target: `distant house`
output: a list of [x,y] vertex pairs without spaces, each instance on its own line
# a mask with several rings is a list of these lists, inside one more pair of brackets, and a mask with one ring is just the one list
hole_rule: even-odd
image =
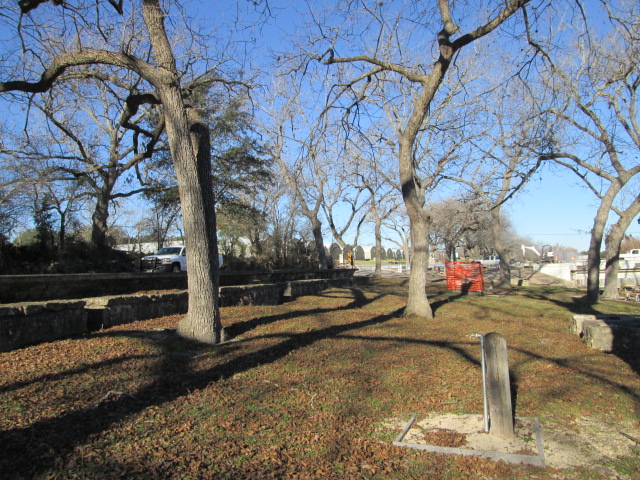
[[330,256],[334,262],[334,263],[338,263],[342,262],[343,252],[342,248],[336,243],[332,243],[330,247],[329,252]]
[[365,255],[365,251],[363,247],[361,246],[358,246],[354,247],[354,260],[357,261],[362,261],[366,260]]
[[375,246],[361,246],[362,250],[364,254],[364,256],[363,260],[371,260],[375,258]]

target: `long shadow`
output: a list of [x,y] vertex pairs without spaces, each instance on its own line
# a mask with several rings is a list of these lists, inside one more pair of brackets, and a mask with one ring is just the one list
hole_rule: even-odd
[[435,301],[430,304],[434,315],[436,314],[437,310],[448,303],[453,302],[461,298],[467,297],[471,295],[472,296],[478,296],[478,294],[461,291],[452,295],[448,295],[440,299]]
[[571,301],[560,300],[552,296],[557,293],[557,289],[549,289],[542,287],[537,287],[537,291],[528,290],[524,293],[520,293],[521,296],[541,301],[547,301],[563,308],[574,314],[595,314],[599,313],[594,309],[592,304],[582,297],[573,297]]
[[[288,312],[271,316],[257,317],[241,322],[236,323],[225,328],[227,332],[232,338],[237,337],[260,326],[263,326],[278,321],[295,319],[293,318],[352,309],[359,308],[376,301],[385,295],[380,294],[368,300],[363,292],[356,288],[349,288],[353,296],[353,300],[347,304],[339,307],[331,308],[320,308]],[[318,295],[322,297],[327,295]]]
[[[638,331],[638,325],[625,327],[616,322],[617,315],[609,315],[603,319],[605,323],[611,326],[611,333],[613,336],[610,354],[615,355],[626,363],[633,369],[635,373],[640,375],[640,356],[637,351],[640,340],[640,334]],[[525,296],[539,300],[546,300],[566,309],[573,314],[583,314],[594,315],[604,317],[602,313],[594,309],[592,304],[588,302],[585,298],[578,298],[574,297],[571,302],[561,300],[548,296],[551,292],[543,290],[541,293],[527,292]]]
[[[238,344],[248,344],[255,339],[240,339],[236,344],[209,347],[172,336],[159,343],[164,350],[155,369],[155,380],[149,385],[134,393],[135,398],[122,395],[54,418],[41,420],[23,428],[15,428],[0,432],[0,471],[5,472],[2,478],[32,478],[47,472],[57,458],[63,458],[75,448],[116,424],[149,408],[171,402],[197,389],[202,389],[214,382],[284,358],[290,353],[328,338],[363,339],[370,341],[392,341],[429,345],[453,351],[476,366],[480,362],[463,347],[473,342],[460,342],[434,341],[400,337],[377,337],[363,336],[351,333],[360,329],[384,323],[402,315],[403,307],[392,312],[369,319],[341,325],[333,325],[310,332],[264,335],[258,338],[282,338],[281,342],[235,358],[206,370],[194,370],[192,363],[196,355],[204,351],[214,351],[218,348],[236,348]],[[565,360],[549,359],[561,366],[577,370],[621,390],[636,400],[640,400],[637,393],[602,376],[583,370]],[[328,312],[365,305],[375,300],[367,300],[361,292],[354,294],[354,300],[347,306],[331,309],[314,309]],[[310,313],[303,311],[269,317],[265,324],[284,318],[293,318]],[[531,358],[547,358],[529,351],[517,349]],[[139,332],[131,332],[132,336],[140,336]],[[127,333],[113,332],[119,336]]]
[[[546,357],[526,349],[515,347],[509,345],[508,349],[512,351],[516,351],[528,357],[527,361],[538,360],[544,360],[549,361],[562,368],[569,369],[598,381],[610,387],[623,393],[635,401],[640,409],[640,394],[625,386],[613,381],[605,375],[597,374],[586,367],[582,367],[579,359],[582,357],[575,357],[575,363],[568,359],[562,359]],[[340,335],[339,338],[372,341],[395,341],[410,344],[417,344],[436,347],[457,353],[462,358],[479,367],[481,362],[474,356],[468,353],[462,346],[478,346],[478,357],[480,354],[480,346],[478,342],[454,342],[430,340],[422,340],[413,338],[401,337],[385,337],[350,335]],[[524,362],[521,362],[517,365],[510,365],[510,378],[512,389],[512,396],[516,401],[519,381],[518,375],[515,374],[515,369]],[[516,404],[514,401],[514,408]]]
[[[203,371],[196,371],[190,366],[196,353],[202,353],[203,345],[174,337],[163,343],[164,352],[155,370],[155,382],[134,393],[134,397],[123,395],[54,418],[41,420],[23,428],[14,428],[0,432],[0,471],[11,472],[3,478],[32,478],[47,471],[57,458],[63,458],[77,446],[88,441],[91,437],[107,430],[113,425],[150,407],[165,404],[187,394],[191,391],[204,388],[211,383],[281,359],[292,352],[321,340],[334,337],[346,332],[386,322],[401,315],[402,309],[370,319],[343,325],[335,325],[314,331],[294,334],[281,334],[287,339],[280,343],[233,359],[227,362]],[[360,292],[349,305],[363,305],[364,297]],[[298,316],[305,312],[296,312]],[[333,312],[337,309],[326,309]]]
[[84,366],[85,367],[67,370],[62,372],[46,374],[24,381],[20,381],[4,386],[0,386],[0,393],[5,393],[29,386],[30,385],[45,382],[60,380],[75,375],[87,373],[98,370],[102,368],[117,365],[130,360],[136,360],[160,357],[160,354],[150,354],[148,355],[136,355],[114,358]]
[[[611,331],[613,335],[612,350],[606,354],[613,354],[625,362],[633,369],[635,373],[640,375],[640,356],[637,352],[637,346],[640,341],[640,333],[637,332],[637,326],[628,328],[621,328],[616,322],[616,317],[612,316],[611,321],[604,319],[605,323],[612,325]],[[549,302],[566,310],[571,314],[594,315],[598,315],[602,316],[603,314],[594,308],[592,304],[582,297],[573,297],[570,301],[554,298],[553,294],[557,293],[557,288],[551,288],[537,287],[535,291],[531,290],[519,293],[520,296],[536,300]],[[463,292],[455,294],[436,301],[431,304],[434,314],[441,307],[467,295]]]

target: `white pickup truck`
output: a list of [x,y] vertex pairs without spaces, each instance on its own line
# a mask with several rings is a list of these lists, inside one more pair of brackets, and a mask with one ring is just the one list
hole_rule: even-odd
[[[174,272],[187,271],[187,266],[186,247],[182,246],[172,246],[159,249],[156,254],[143,257],[141,261],[141,271],[153,271],[160,272],[165,271]],[[223,256],[219,254],[219,267],[222,267],[223,261]]]
[[483,258],[480,262],[485,268],[499,267],[500,265],[500,257],[496,255],[488,255]]
[[174,272],[185,271],[187,270],[186,247],[182,246],[163,247],[157,251],[156,254],[143,257],[141,261],[141,270],[146,271],[167,271]]

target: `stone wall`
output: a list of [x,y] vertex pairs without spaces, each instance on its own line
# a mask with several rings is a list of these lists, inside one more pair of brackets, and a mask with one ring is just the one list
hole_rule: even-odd
[[87,313],[84,300],[76,301],[60,301],[38,302],[21,305],[8,305],[0,307],[0,351],[7,351],[45,341],[55,340],[83,334],[87,332]]
[[[91,274],[37,275],[0,275],[0,304],[22,302],[47,301],[57,299],[78,299],[101,296],[130,294],[138,292],[161,290],[184,290],[188,288],[188,278],[185,272],[179,273],[137,273]],[[220,275],[220,286],[228,286],[275,283],[299,280],[324,279],[335,281],[351,281],[356,269],[335,269],[333,270],[281,270],[262,272],[235,272],[223,271]]]
[[141,320],[186,313],[188,308],[188,291],[174,292],[151,294],[115,296],[101,297],[87,299],[85,309],[87,313],[87,320],[88,330],[92,331]]
[[[61,300],[45,302],[35,302],[0,306],[0,351],[7,351],[41,342],[57,340],[136,321],[170,315],[183,314],[188,311],[188,292],[185,290],[176,292],[166,292],[131,295],[104,296],[72,301]],[[277,305],[282,299],[315,294],[331,286],[344,287],[353,283],[353,279],[337,276],[337,278],[303,280],[266,284],[261,284],[219,287],[221,307],[249,305]],[[364,277],[359,277],[359,283],[369,281]]]

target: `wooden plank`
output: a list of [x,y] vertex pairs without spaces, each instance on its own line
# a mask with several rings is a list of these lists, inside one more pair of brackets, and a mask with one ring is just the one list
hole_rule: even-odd
[[487,378],[487,386],[489,401],[490,423],[490,434],[503,438],[514,438],[513,412],[509,377],[507,344],[505,338],[498,333],[493,332],[485,335],[485,343]]

